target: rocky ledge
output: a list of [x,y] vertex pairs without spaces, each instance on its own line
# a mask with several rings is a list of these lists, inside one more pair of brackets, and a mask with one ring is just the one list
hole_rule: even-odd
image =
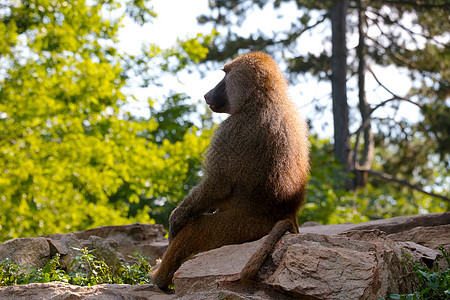
[[[182,265],[174,277],[175,294],[165,294],[153,285],[101,285],[89,287],[82,287],[57,282],[6,287],[0,287],[0,299],[190,299],[376,299],[394,293],[408,293],[417,286],[408,269],[408,262],[430,266],[437,260],[441,269],[450,267],[441,258],[442,254],[438,249],[440,245],[450,252],[450,213],[442,213],[400,217],[357,224],[322,225],[315,223],[304,224],[300,229],[300,234],[286,234],[277,245],[258,273],[254,282],[243,283],[239,281],[239,274],[245,264],[264,239],[241,245],[231,245],[199,254]],[[107,226],[74,233],[10,240],[0,245],[0,261],[7,258],[25,266],[42,267],[57,253],[61,254],[63,268],[69,268],[69,264],[75,255],[71,247],[96,249],[96,255],[112,266],[126,260],[130,253],[139,251],[155,260],[161,257],[167,245],[162,226],[149,224],[132,224],[123,226]]]

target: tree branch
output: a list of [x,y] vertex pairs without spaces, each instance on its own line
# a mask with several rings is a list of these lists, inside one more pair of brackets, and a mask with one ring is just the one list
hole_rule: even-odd
[[422,107],[421,105],[407,98],[402,97],[396,94],[389,89],[383,84],[380,81],[370,67],[368,67],[367,70],[371,73],[373,77],[380,86],[393,96],[393,97],[382,102],[377,105],[373,108],[371,109],[371,113],[380,107],[391,101],[396,100],[400,100],[408,102],[417,106],[420,108]]
[[418,0],[387,0],[383,2],[385,3],[383,4],[390,5],[388,4],[401,5],[411,5],[417,7],[436,8],[450,8],[450,5],[445,3],[438,4],[428,3]]
[[409,99],[397,96],[392,97],[378,104],[373,108],[370,110],[369,117],[365,120],[364,121],[358,129],[350,135],[358,134],[357,135],[358,138],[359,136],[361,131],[365,130],[368,126],[371,123],[369,122],[375,118],[372,117],[372,113],[377,109],[380,107],[384,106],[387,103],[395,100],[399,100],[408,102],[417,106],[421,108],[422,107],[421,105],[410,100]]
[[[435,42],[435,43],[447,48],[450,47],[445,43],[443,43],[437,40],[433,36],[422,33],[415,32],[401,23],[401,19],[397,19],[395,22],[397,26],[407,32],[414,41],[417,46],[418,43],[415,37],[415,36],[419,36],[426,39],[427,40]],[[386,34],[387,33],[382,32],[380,27],[379,24],[378,26],[379,18],[386,24],[386,18],[388,17],[382,14],[378,11],[374,9],[369,8],[368,11],[376,16],[377,17],[373,18],[368,17],[380,30],[384,36],[386,36],[391,41],[391,37]]]
[[406,180],[401,180],[394,177],[392,175],[376,171],[375,171],[371,169],[356,168],[356,170],[360,171],[367,172],[370,174],[374,175],[388,181],[396,182],[397,183],[406,186],[433,197],[439,198],[445,201],[450,202],[450,199],[442,195],[437,194],[425,191],[425,190],[417,186],[412,184]]
[[317,26],[326,20],[329,15],[328,13],[322,15],[321,19],[320,19],[315,23],[311,25],[305,27],[301,30],[298,32],[297,32],[294,34],[289,35],[287,39],[282,40],[275,42],[284,44],[288,43],[293,40],[295,40],[300,37],[303,33]]

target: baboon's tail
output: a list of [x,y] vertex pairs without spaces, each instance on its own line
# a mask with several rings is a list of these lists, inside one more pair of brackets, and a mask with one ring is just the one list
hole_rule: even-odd
[[289,231],[295,233],[299,230],[294,227],[292,222],[288,219],[283,219],[285,220],[278,221],[268,235],[261,247],[253,255],[250,259],[246,264],[240,274],[241,281],[248,281],[254,278],[256,274],[275,245],[286,232]]

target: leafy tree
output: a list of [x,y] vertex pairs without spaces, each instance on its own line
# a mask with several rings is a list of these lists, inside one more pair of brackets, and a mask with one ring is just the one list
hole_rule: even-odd
[[362,215],[367,204],[361,201],[352,193],[345,190],[345,181],[349,179],[348,175],[333,155],[333,147],[329,140],[319,139],[315,134],[310,137],[311,143],[311,174],[307,190],[307,203],[302,207],[298,217],[299,224],[309,221],[320,222],[324,224],[332,224],[350,222],[358,223],[368,220],[367,216]]
[[[222,61],[248,50],[257,51],[264,50],[285,63],[289,79],[295,83],[302,74],[309,73],[319,80],[332,82],[332,92],[334,121],[334,151],[336,158],[344,168],[354,174],[351,180],[345,176],[339,178],[347,183],[346,188],[352,190],[358,187],[365,187],[352,193],[360,202],[358,209],[366,215],[375,217],[446,210],[448,206],[448,167],[450,156],[448,150],[448,130],[450,115],[447,102],[450,83],[448,36],[450,25],[448,17],[450,6],[446,0],[414,1],[384,1],[346,0],[334,1],[241,0],[237,1],[209,1],[211,14],[199,16],[199,23],[212,23],[217,31],[222,33],[211,46],[206,60]],[[287,31],[253,32],[247,36],[236,33],[236,24],[241,27],[255,9],[271,6],[275,11],[274,18],[282,12],[283,5],[297,6],[298,17]],[[386,82],[374,71],[376,66],[395,66],[411,78],[412,88],[406,95],[398,95],[389,88],[392,83]],[[370,75],[390,97],[384,100],[368,98],[365,81]],[[322,49],[312,54],[301,41],[306,32],[323,38]],[[419,107],[420,117],[418,121],[410,121],[403,116],[398,116],[404,102]],[[348,40],[359,41],[356,47],[349,48]],[[351,134],[349,128],[359,128]],[[341,197],[334,196],[339,202]],[[358,91],[356,96],[352,89]],[[312,185],[319,183],[313,180]]]
[[192,39],[181,41],[171,49],[161,49],[155,45],[148,45],[142,54],[134,56],[117,53],[117,33],[123,18],[131,18],[140,24],[150,21],[156,16],[145,1],[81,1],[32,0],[0,3],[0,241],[12,238],[86,229],[94,226],[140,222],[153,222],[149,214],[156,214],[149,208],[165,203],[164,198],[170,195],[172,204],[182,199],[186,190],[182,182],[192,183],[189,178],[197,176],[199,161],[209,139],[209,130],[197,130],[190,122],[177,127],[167,119],[175,111],[177,119],[192,109],[187,106],[175,108],[170,101],[178,102],[186,96],[175,95],[170,98],[169,106],[158,112],[152,111],[154,117],[148,120],[135,118],[120,108],[132,95],[123,94],[124,87],[138,82],[143,86],[157,82],[151,68],[173,73],[205,57],[210,37],[200,35]]

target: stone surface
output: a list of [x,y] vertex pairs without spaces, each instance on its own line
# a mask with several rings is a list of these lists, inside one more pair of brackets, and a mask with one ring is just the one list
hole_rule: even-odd
[[423,246],[426,247],[437,250],[442,245],[444,241],[450,241],[450,224],[445,225],[426,227],[416,227],[409,230],[398,233],[388,235],[389,238],[395,241],[410,241]]
[[[374,299],[385,297],[391,293],[406,293],[415,289],[415,283],[404,261],[430,266],[438,259],[441,268],[449,268],[438,249],[442,245],[450,250],[450,213],[401,217],[356,224],[320,225],[311,222],[300,228],[300,234],[286,234],[276,245],[253,282],[241,282],[238,277],[244,265],[264,240],[238,245],[231,245],[199,254],[183,264],[174,276],[176,296],[163,293],[153,285],[132,286],[126,285],[103,285],[91,287],[82,287],[59,283],[33,284],[9,287],[0,287],[0,299],[181,299],[185,300],[224,299]],[[78,253],[72,247],[95,249],[96,255],[114,265],[121,263],[131,253],[139,249],[145,254],[155,258],[161,257],[167,243],[163,237],[165,233],[161,226],[146,224],[134,224],[123,226],[108,226],[79,232],[26,239],[16,239],[0,244],[0,259],[9,258],[26,266],[40,267],[56,253],[62,254],[62,264],[66,266]]]
[[50,246],[46,239],[42,237],[35,237],[31,238],[19,238],[7,241],[7,242],[0,244],[0,261],[8,259],[15,263],[30,267],[38,268],[42,268],[48,261],[51,257]]
[[133,253],[139,251],[150,258],[149,262],[153,265],[156,265],[156,260],[161,258],[168,244],[167,239],[164,238],[165,232],[162,225],[146,224],[141,224],[137,223],[135,224],[120,226],[106,226],[83,231],[65,234],[56,234],[39,237],[14,239],[0,244],[0,261],[8,259],[17,264],[21,264],[25,267],[41,268],[58,252],[61,256],[60,262],[63,269],[69,272],[75,271],[69,268],[72,262],[80,253],[79,249],[86,248],[93,251],[93,253],[97,259],[105,261],[110,267],[117,268],[126,261],[129,262],[132,260],[129,256]]
[[351,223],[331,225],[310,226],[312,225],[309,221],[306,225],[308,226],[300,226],[300,233],[338,234],[352,230],[367,230],[378,229],[387,233],[388,234],[392,234],[406,231],[418,227],[426,227],[450,224],[450,212],[446,212],[444,213],[436,213],[419,215],[394,217],[395,218],[377,220],[356,224]]
[[316,297],[320,299],[359,299],[365,296],[365,292],[374,280],[377,265],[376,248],[373,244],[360,241],[353,241],[340,237],[333,237],[325,239],[321,235],[311,234],[292,236],[284,238],[284,243],[287,248],[282,247],[280,250],[284,252],[282,260],[274,274],[264,281],[265,283],[289,292],[294,295],[304,295]]
[[[408,288],[396,279],[392,284],[392,277],[400,275],[396,270],[401,268],[400,258],[396,254],[401,253],[391,241],[383,234],[377,231],[378,233],[368,232],[370,236],[377,238],[377,244],[361,240],[356,240],[346,236],[329,236],[317,234],[310,234],[286,235],[277,245],[275,250],[258,274],[257,281],[261,282],[259,290],[264,292],[264,296],[256,299],[280,299],[281,296],[290,298],[305,297],[309,299],[376,299],[382,297],[388,293],[400,292]],[[227,246],[200,254],[182,265],[175,275],[175,289],[181,298],[208,292],[208,296],[217,296],[221,293],[236,293],[241,297],[255,297],[255,293],[249,293],[244,283],[238,282],[240,272],[248,259],[258,248],[262,240],[241,245]],[[208,299],[204,293],[204,298],[197,299]]]
[[[315,234],[308,234],[290,235],[283,238],[282,242],[273,253],[271,264],[276,266],[276,270],[263,282],[278,289],[290,292],[292,296],[306,296],[319,299],[375,299],[383,297],[391,293],[402,293],[413,287],[409,280],[399,280],[406,272],[403,268],[402,259],[407,250],[403,249],[403,245],[397,244],[386,237],[385,233],[375,230],[339,236],[330,236]],[[417,261],[421,258],[417,254]]]
[[86,287],[76,286],[59,282],[38,284],[36,283],[18,286],[4,287],[0,287],[0,299],[5,300],[41,300],[45,299],[58,300],[72,300],[76,299],[103,300],[115,300],[119,299],[136,300],[163,300],[176,299],[175,295],[169,295],[162,292],[156,287],[152,285],[138,285],[134,286],[124,285],[101,285]]
[[230,245],[198,254],[183,264],[174,275],[174,285],[178,296],[182,296],[199,290],[208,291],[218,290],[222,282],[238,281],[240,279],[239,275],[243,267],[253,254],[262,244],[264,238],[257,241],[246,243],[244,248],[243,245]]
[[[135,224],[116,226],[105,226],[67,234],[56,234],[45,236],[52,240],[59,241],[63,244],[76,244],[75,240],[87,241],[91,236],[95,236],[112,241],[112,245],[122,256],[125,261],[130,261],[132,260],[128,257],[137,251],[149,257],[152,265],[155,264],[156,259],[161,258],[167,247],[168,241],[164,237],[166,233],[162,225],[150,224],[145,224],[135,223]],[[77,247],[82,247],[81,243]]]
[[[227,246],[197,255],[180,267],[175,276],[175,288],[178,296],[182,299],[215,299],[223,296],[233,299],[377,299],[393,293],[407,293],[415,288],[415,282],[405,267],[404,258],[411,257],[412,262],[431,265],[440,255],[439,251],[423,246],[436,244],[439,236],[439,244],[450,246],[450,239],[448,232],[449,213],[418,216],[401,217],[358,224],[346,224],[322,226],[313,223],[306,227],[300,228],[300,234],[294,235],[286,234],[277,245],[258,273],[254,285],[238,281],[240,271],[262,241],[258,241],[241,245]],[[435,242],[428,241],[422,230],[429,233],[433,232],[432,239],[436,238]],[[406,240],[409,237],[416,237],[415,241],[421,244]],[[388,235],[379,228],[398,235]],[[402,236],[401,232],[412,233]],[[413,229],[416,224],[422,227]]]

